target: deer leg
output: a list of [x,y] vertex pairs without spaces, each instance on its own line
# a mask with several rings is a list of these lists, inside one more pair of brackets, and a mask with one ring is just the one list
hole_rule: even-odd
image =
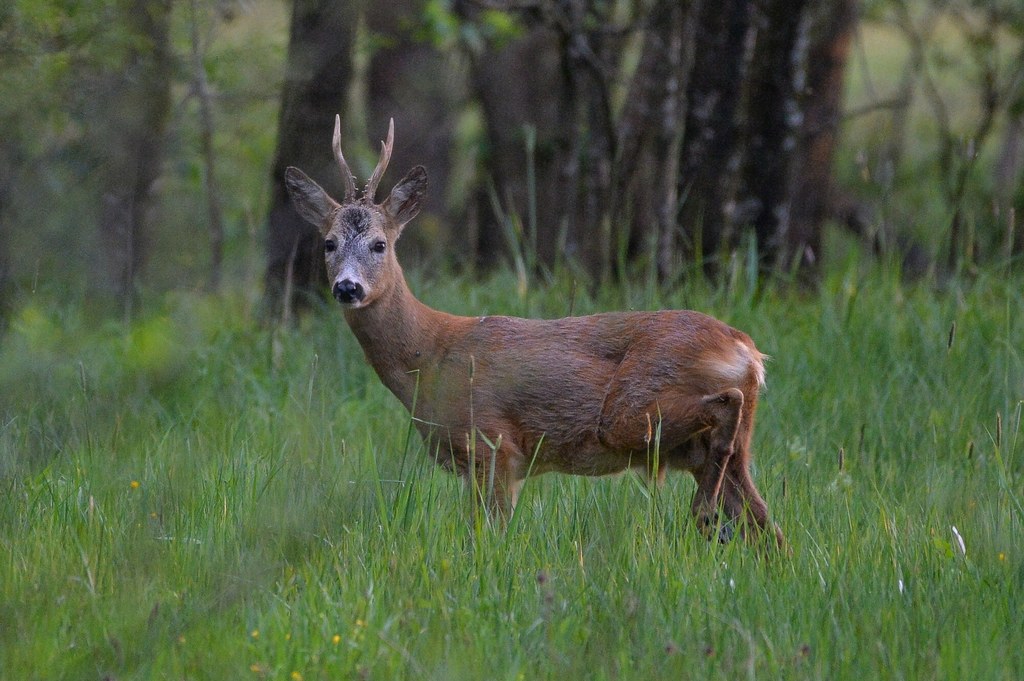
[[607,404],[599,425],[598,436],[602,444],[611,451],[638,452],[650,451],[657,445],[665,456],[658,462],[658,470],[655,472],[653,460],[648,468],[649,475],[661,478],[663,465],[667,464],[674,468],[690,468],[678,460],[677,452],[689,453],[698,438],[712,429],[722,419],[723,403],[725,412],[733,409],[726,404],[735,398],[729,397],[723,401],[723,397],[735,392],[742,401],[742,392],[732,389],[711,396],[664,394],[642,408],[631,407],[623,410],[618,404]]
[[[757,489],[747,467],[735,466],[730,465],[725,477],[722,492],[722,500],[725,511],[730,520],[736,522],[745,541],[763,541],[767,539],[769,544],[773,543],[777,549],[785,549],[786,543],[784,536],[776,524],[770,520],[767,505]],[[733,458],[739,463],[739,455]]]
[[722,506],[729,522],[737,525],[742,537],[748,541],[756,540],[766,536],[771,536],[779,547],[786,545],[779,529],[769,520],[767,506],[754,484],[748,471],[737,471],[730,467],[725,476],[722,491]]
[[505,526],[510,519],[514,510],[523,481],[514,477],[495,474],[493,477],[485,473],[478,473],[476,479],[471,482],[476,499],[482,502],[489,521],[499,526]]
[[667,469],[667,465],[664,461],[660,461],[656,467],[652,463],[644,468],[644,475],[648,485],[655,485],[660,488],[664,485],[666,479]]
[[[671,467],[691,471],[697,480],[697,489],[691,509],[702,532],[710,538],[727,540],[732,530],[732,526],[719,527],[718,514],[721,492],[728,462],[732,456],[745,400],[742,392],[735,387],[709,395],[666,394],[642,411],[634,409],[614,416],[605,413],[602,419],[601,439],[607,448],[637,452],[651,446],[652,431],[660,434],[660,449],[665,453],[664,462]],[[661,460],[656,476],[661,477]]]
[[722,505],[730,521],[738,524],[742,536],[748,541],[769,538],[781,549],[786,546],[785,539],[779,528],[770,520],[767,505],[757,489],[750,473],[751,447],[754,413],[756,406],[756,396],[745,404],[735,443],[735,453],[728,463],[722,489]]
[[724,483],[729,465],[734,456],[735,442],[740,423],[744,399],[741,390],[734,388],[701,398],[707,416],[713,425],[704,438],[705,455],[702,463],[692,470],[698,483],[691,510],[701,532],[710,539],[726,542],[731,538],[733,530],[731,514],[725,524],[721,524],[718,512]]
[[[651,466],[648,474],[659,479],[663,476],[662,464],[690,471],[698,482],[691,510],[702,533],[721,542],[729,541],[738,529],[746,536],[750,533],[746,526],[768,529],[767,508],[749,474],[749,453],[757,398],[756,385],[750,387],[750,400],[738,387],[705,396],[664,395],[642,412],[631,410],[628,418],[620,412],[615,418],[606,413],[602,419],[601,439],[607,448],[637,452],[651,445],[652,422],[660,429],[661,449],[666,455],[655,472]],[[647,419],[637,414],[647,414]]]
[[477,439],[475,450],[466,457],[467,465],[460,471],[469,486],[474,504],[480,502],[487,515],[488,520],[500,526],[504,526],[510,518],[516,504],[524,476],[522,475],[523,459],[518,447],[500,437],[494,440]]

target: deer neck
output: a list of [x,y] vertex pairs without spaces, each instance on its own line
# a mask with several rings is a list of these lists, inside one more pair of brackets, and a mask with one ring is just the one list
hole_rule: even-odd
[[415,397],[420,370],[435,365],[441,355],[444,332],[453,316],[432,309],[415,298],[401,275],[392,287],[364,309],[345,309],[346,320],[364,351],[367,359],[381,380],[410,411]]

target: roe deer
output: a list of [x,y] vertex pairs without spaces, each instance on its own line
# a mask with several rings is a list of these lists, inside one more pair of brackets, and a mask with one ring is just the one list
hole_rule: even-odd
[[377,165],[361,196],[340,148],[340,117],[336,117],[332,147],[347,189],[340,204],[295,166],[286,170],[286,187],[299,214],[321,231],[332,294],[344,308],[344,317],[379,377],[412,414],[423,437],[434,438],[439,464],[462,475],[484,497],[490,516],[503,521],[512,512],[522,481],[529,475],[552,471],[596,476],[638,467],[661,482],[668,468],[689,471],[698,483],[691,510],[705,536],[727,542],[737,528],[745,538],[764,537],[782,547],[783,535],[769,520],[767,508],[749,473],[750,447],[759,388],[764,384],[763,357],[748,335],[704,314],[692,311],[616,312],[547,320],[495,316],[461,317],[429,308],[410,293],[394,249],[405,225],[417,215],[428,183],[423,166],[414,167],[379,205],[373,199],[391,155],[394,130],[393,119]]

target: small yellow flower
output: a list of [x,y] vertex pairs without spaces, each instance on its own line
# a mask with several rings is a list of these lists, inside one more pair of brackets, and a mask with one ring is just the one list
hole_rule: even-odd
[[355,622],[355,626],[358,627],[364,627],[365,625],[365,621],[361,619],[357,619]]
[[340,635],[336,634],[332,637],[331,641],[334,645],[338,645],[340,643],[341,639]]
[[135,480],[131,480],[130,485],[131,489],[137,489],[141,486],[140,485],[139,481]]
[[998,560],[1002,562],[1006,560],[1006,556],[1004,552],[999,552],[998,556]]
[[287,632],[285,635],[285,639],[286,641],[290,641],[292,636],[290,632]]
[[303,677],[301,673],[297,671],[293,671],[290,676],[291,680],[294,681],[303,681]]
[[250,634],[251,638],[256,639],[259,637],[259,633],[260,633],[258,629],[253,629]]

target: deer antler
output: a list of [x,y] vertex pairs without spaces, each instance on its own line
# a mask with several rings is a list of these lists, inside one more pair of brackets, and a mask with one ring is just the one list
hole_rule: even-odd
[[336,115],[333,137],[333,150],[340,169],[345,186],[345,197],[344,202],[347,203],[354,200],[356,196],[356,189],[354,177],[342,153],[341,146],[341,126],[340,115]]
[[373,202],[378,185],[388,165],[391,156],[394,138],[394,119],[390,118],[388,134],[386,143],[382,143],[381,155],[378,163],[366,186],[363,196],[364,201]]

